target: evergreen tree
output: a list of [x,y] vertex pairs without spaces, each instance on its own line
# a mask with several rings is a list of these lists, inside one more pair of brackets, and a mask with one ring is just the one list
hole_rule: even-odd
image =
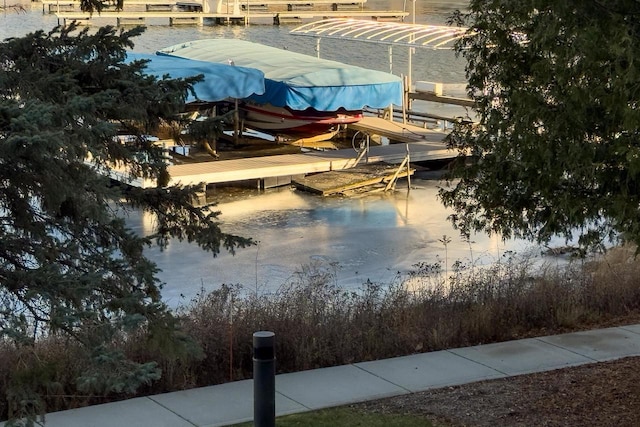
[[[166,345],[168,349],[188,351],[189,341],[177,328],[174,317],[161,299],[156,265],[144,256],[144,248],[152,244],[166,245],[172,238],[196,243],[215,256],[223,247],[231,252],[251,241],[221,232],[212,206],[193,207],[192,202],[196,187],[168,186],[167,166],[161,149],[144,137],[164,121],[172,121],[183,108],[189,89],[197,79],[158,79],[143,73],[144,62],[124,63],[125,49],[133,46],[132,38],[142,32],[140,28],[118,31],[110,27],[79,31],[73,25],[0,42],[0,333],[3,344],[27,348],[43,337],[69,337],[83,346],[94,362],[77,385],[86,392],[128,392],[160,375],[153,361],[128,362],[111,344],[130,333],[143,334],[151,345]],[[22,389],[17,383],[12,390],[11,416],[19,417],[43,411],[35,382]],[[124,225],[123,212],[135,207],[156,217],[156,229],[151,236],[138,236]],[[115,166],[128,171],[128,179],[153,179],[158,185],[147,189],[113,184],[106,174]],[[125,144],[115,136],[122,131],[134,137]]]
[[517,236],[545,242],[555,235],[578,238],[583,248],[603,245],[606,239],[622,235],[629,241],[640,243],[640,97],[640,0],[471,0],[468,12],[457,14],[452,21],[469,27],[468,35],[457,45],[457,51],[466,58],[469,95],[475,100],[480,122],[474,127],[460,127],[452,134],[452,144],[471,156],[473,165],[454,168],[451,186],[440,191],[444,204],[455,209],[452,221],[465,233],[480,229],[500,233],[506,238]]

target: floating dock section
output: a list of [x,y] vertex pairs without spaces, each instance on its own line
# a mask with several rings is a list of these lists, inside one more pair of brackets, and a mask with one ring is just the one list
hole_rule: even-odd
[[385,191],[390,183],[399,178],[403,178],[411,175],[414,171],[413,169],[383,164],[378,164],[374,165],[360,166],[349,169],[337,171],[331,171],[298,178],[293,179],[292,183],[296,188],[320,195],[325,196],[340,194],[345,195],[353,194],[364,189],[368,192]]

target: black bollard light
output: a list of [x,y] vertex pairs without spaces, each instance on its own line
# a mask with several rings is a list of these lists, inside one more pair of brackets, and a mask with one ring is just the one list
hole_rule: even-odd
[[268,331],[261,331],[253,333],[253,369],[254,391],[254,427],[275,427],[275,333]]

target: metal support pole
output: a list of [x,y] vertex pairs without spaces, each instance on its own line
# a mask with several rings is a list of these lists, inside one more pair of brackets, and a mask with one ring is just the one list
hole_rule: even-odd
[[234,104],[234,115],[233,113],[234,129],[233,140],[234,144],[238,144],[239,140],[240,132],[240,125],[239,120],[240,122],[239,113],[239,102],[237,98],[236,97]]
[[320,45],[321,39],[319,36],[316,40],[316,55],[319,60],[320,57]]
[[[408,56],[408,70],[407,79],[405,85],[405,90],[409,92],[411,91],[412,81],[412,72],[413,64],[412,66],[413,47],[409,47]],[[408,104],[407,107],[409,108]]]
[[254,354],[253,358],[254,382],[254,427],[275,427],[275,333],[268,331],[260,331],[253,334],[253,350]]
[[370,143],[370,136],[368,133],[366,136],[366,162],[368,165],[369,161]]
[[407,124],[407,113],[409,96],[408,89],[408,84],[407,77],[403,75],[403,93],[402,114],[402,122],[403,124]]
[[[415,48],[413,47],[414,39],[412,34],[409,40],[410,45],[408,53],[408,81],[406,85],[406,90],[411,93],[413,82],[413,75],[412,70],[413,66],[412,59],[415,52]],[[413,5],[412,14],[412,25],[416,25],[416,0],[412,0],[412,7]],[[407,101],[407,109],[411,109],[410,98]]]
[[406,148],[407,170],[406,168],[407,174],[407,186],[408,184],[407,190],[410,191],[411,189],[411,178],[410,159],[410,155],[409,144],[405,144]]

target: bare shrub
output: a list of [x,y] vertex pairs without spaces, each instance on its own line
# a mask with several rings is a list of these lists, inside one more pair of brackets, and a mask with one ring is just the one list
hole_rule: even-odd
[[90,403],[98,403],[93,396],[77,393],[75,385],[76,378],[80,376],[87,364],[88,357],[76,343],[70,340],[57,337],[47,337],[39,340],[36,345],[12,343],[6,340],[0,344],[0,389],[4,397],[0,401],[0,408],[3,419],[13,414],[20,413],[22,409],[29,407],[36,409],[69,408],[85,406]]

